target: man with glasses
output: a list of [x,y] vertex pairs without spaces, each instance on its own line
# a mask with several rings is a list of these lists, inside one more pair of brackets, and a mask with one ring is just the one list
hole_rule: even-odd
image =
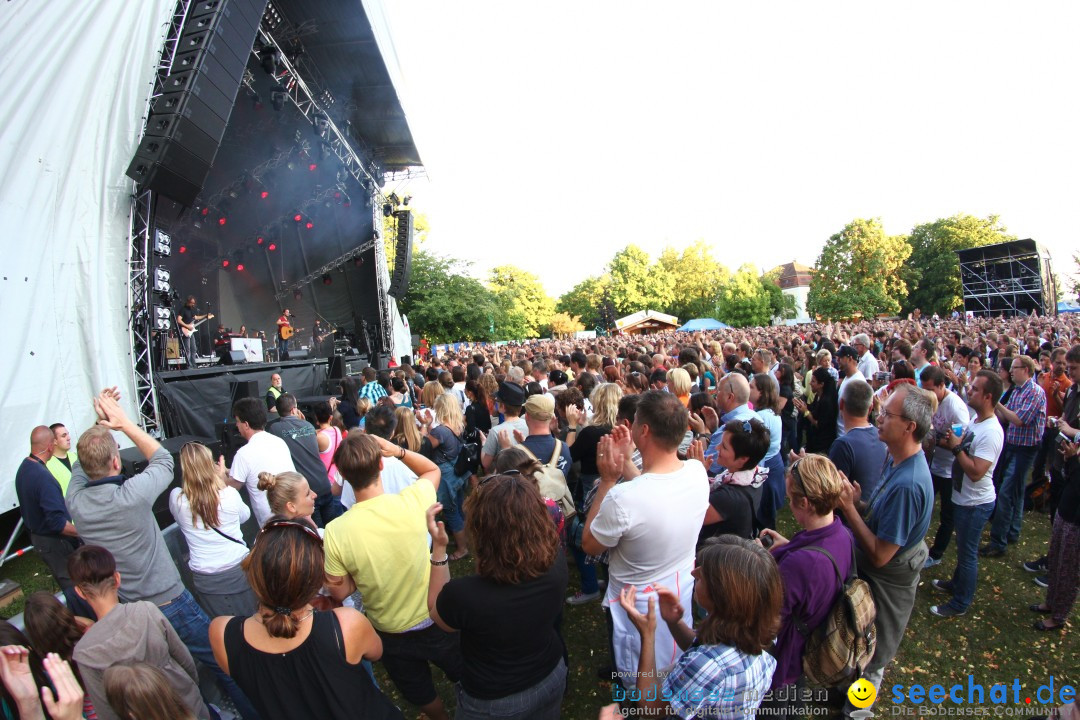
[[1025,479],[1041,443],[1046,420],[1046,399],[1044,391],[1034,380],[1035,361],[1024,354],[1014,358],[1009,371],[1014,388],[1005,405],[997,404],[996,415],[1006,424],[1005,447],[1000,460],[1003,467],[1002,478],[997,500],[997,506],[991,527],[990,542],[978,550],[984,557],[1000,557],[1005,555],[1007,544],[1017,542],[1021,533]]
[[996,417],[995,409],[1002,390],[1002,382],[994,371],[980,370],[974,378],[968,392],[969,403],[977,414],[969,423],[962,439],[951,432],[938,442],[940,446],[948,449],[956,460],[952,470],[952,493],[951,502],[957,549],[957,564],[951,580],[933,580],[932,587],[953,596],[947,604],[931,606],[930,613],[947,618],[965,614],[973,599],[978,575],[978,543],[983,529],[993,511],[995,496],[993,473],[1005,441],[1004,432]]
[[[123,602],[149,601],[161,610],[192,655],[216,674],[219,682],[244,718],[256,718],[258,713],[231,678],[219,668],[209,644],[209,618],[185,587],[153,514],[153,503],[167,489],[174,477],[174,459],[160,444],[126,416],[119,404],[119,395],[115,388],[104,390],[93,400],[99,423],[83,433],[77,445],[79,460],[73,467],[67,498],[67,506],[83,540],[90,545],[100,545],[112,553],[123,582],[118,592]],[[122,473],[118,446],[110,430],[122,432],[149,462],[142,472],[127,479]]]
[[[721,414],[718,419],[715,412],[704,412],[702,418],[711,435],[705,455],[706,462],[710,464],[709,471],[710,475],[717,475],[726,469],[715,462],[726,423],[732,420],[747,420],[758,419],[756,414],[749,406],[750,387],[747,378],[740,373],[734,371],[720,380],[715,398],[718,410]],[[700,432],[696,427],[694,432]]]
[[932,414],[930,398],[926,393],[908,384],[900,384],[889,397],[878,418],[879,436],[888,448],[891,460],[873,493],[865,503],[860,503],[861,489],[857,483],[846,484],[841,499],[842,512],[855,537],[857,567],[860,575],[871,587],[877,608],[877,648],[863,676],[878,688],[885,669],[898,651],[914,604],[919,577],[928,552],[924,539],[930,523],[933,506],[933,486],[928,465],[922,449],[922,440],[931,428]]

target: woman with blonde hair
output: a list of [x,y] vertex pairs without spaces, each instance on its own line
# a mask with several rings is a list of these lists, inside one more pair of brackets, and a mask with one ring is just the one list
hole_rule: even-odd
[[456,548],[450,560],[457,560],[469,555],[463,510],[465,482],[472,473],[467,471],[463,476],[456,473],[454,467],[462,447],[461,436],[465,425],[464,414],[457,397],[453,393],[443,392],[434,401],[434,427],[430,413],[422,423],[422,436],[428,440],[432,448],[433,460],[439,467],[442,479],[438,488],[438,499],[443,507],[443,517],[445,524],[454,537]]
[[439,382],[426,382],[421,391],[421,403],[422,407],[429,410],[433,409],[436,401],[438,397],[447,391]]
[[391,440],[395,444],[413,452],[419,452],[422,444],[422,440],[413,409],[406,407],[400,406],[395,409],[396,423],[395,432]]
[[299,472],[287,471],[276,474],[261,472],[258,477],[258,489],[266,492],[268,503],[274,515],[290,519],[303,518],[309,520],[313,512],[316,495],[310,488],[308,481]]
[[793,461],[786,476],[786,493],[794,518],[804,528],[788,540],[773,529],[763,529],[760,537],[772,539],[770,551],[777,563],[784,586],[784,598],[780,628],[772,653],[778,660],[771,687],[776,689],[797,683],[802,673],[802,658],[807,636],[825,620],[849,575],[854,571],[854,540],[851,533],[835,514],[846,481],[827,456],[811,454]]
[[103,676],[105,695],[110,707],[122,720],[195,720],[195,716],[170,684],[162,671],[146,662],[120,662],[105,670]]
[[667,382],[668,390],[673,395],[678,398],[684,407],[690,407],[690,386],[694,384],[690,380],[690,374],[680,367],[668,370],[667,377]]
[[183,486],[172,490],[169,497],[170,512],[181,529],[189,549],[189,566],[192,572],[194,586],[202,606],[210,616],[251,612],[255,601],[240,564],[249,552],[240,527],[252,514],[236,489],[226,485],[223,456],[215,465],[210,449],[199,443],[191,442],[183,446],[180,452]]

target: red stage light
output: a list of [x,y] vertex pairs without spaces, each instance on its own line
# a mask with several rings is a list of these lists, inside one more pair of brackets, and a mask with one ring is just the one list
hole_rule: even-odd
[[238,263],[236,267],[237,272],[238,271],[242,271],[244,270],[244,266],[242,263]]
[[260,194],[260,198],[264,199],[268,198],[269,194],[269,192],[265,190],[263,190]]
[[209,212],[209,208],[204,208],[200,211],[203,216],[207,216]]
[[271,243],[268,247],[269,252],[270,251],[274,251],[277,249],[277,245],[273,243]]
[[186,245],[181,245],[179,248],[179,253],[186,253],[187,250]]
[[313,222],[309,221],[306,224],[306,228],[310,230],[311,229],[313,228]]
[[258,246],[260,246],[264,245],[265,240],[263,237],[259,236],[256,241]]
[[302,215],[298,213],[294,216],[294,221],[297,222],[301,222],[302,220]]
[[227,259],[223,259],[222,262],[222,267],[227,269],[230,265],[230,261]]
[[333,196],[336,199],[340,199],[341,197],[341,193],[339,192],[335,192]]
[[315,171],[317,168],[317,164],[315,163],[311,163],[308,167],[309,171]]
[[225,225],[227,221],[225,217],[220,217],[218,221],[219,226],[223,226]]

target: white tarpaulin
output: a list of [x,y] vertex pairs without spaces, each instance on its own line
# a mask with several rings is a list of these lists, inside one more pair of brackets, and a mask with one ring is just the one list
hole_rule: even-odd
[[13,480],[19,463],[28,455],[30,430],[36,425],[63,422],[71,428],[73,437],[95,420],[89,399],[105,385],[120,385],[129,414],[134,412],[127,320],[127,254],[131,182],[124,174],[142,132],[144,112],[174,0],[104,0],[90,3],[73,0],[7,0],[0,4],[0,203],[0,226],[3,230],[0,302],[5,340],[0,362],[0,435],[5,441],[0,452],[0,512],[18,506]]

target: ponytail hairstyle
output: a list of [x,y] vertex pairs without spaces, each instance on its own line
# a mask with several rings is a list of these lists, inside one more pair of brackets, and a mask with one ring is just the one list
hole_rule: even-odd
[[300,483],[307,483],[306,479],[299,473],[290,471],[274,474],[265,471],[258,474],[258,489],[266,492],[268,502],[273,514],[287,516],[291,515],[286,506],[290,502],[295,502],[299,496],[302,488]]

